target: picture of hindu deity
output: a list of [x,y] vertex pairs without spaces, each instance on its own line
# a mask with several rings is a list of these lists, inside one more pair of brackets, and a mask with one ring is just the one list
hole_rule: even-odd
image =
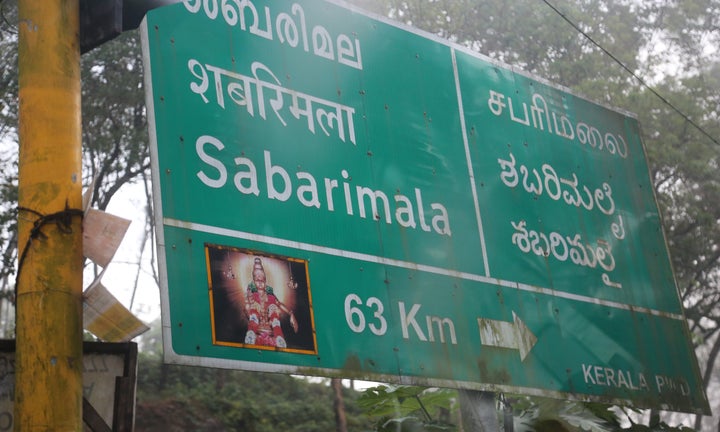
[[260,257],[255,257],[252,273],[253,282],[247,287],[245,308],[248,315],[249,323],[245,338],[245,344],[271,346],[283,348],[287,347],[280,321],[281,314],[285,312],[289,317],[290,323],[294,331],[298,333],[298,324],[293,312],[286,307],[274,294],[273,288],[267,285],[265,272]]
[[217,245],[206,245],[206,253],[212,314],[213,344],[268,349],[304,353],[316,353],[315,336],[307,268],[307,262],[299,259],[275,256],[258,252]]

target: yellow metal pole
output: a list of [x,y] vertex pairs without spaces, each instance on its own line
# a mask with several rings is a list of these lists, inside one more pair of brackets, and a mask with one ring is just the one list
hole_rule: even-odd
[[20,144],[19,167],[19,263],[17,292],[15,431],[82,431],[82,218],[79,17],[79,0],[19,0],[19,132]]

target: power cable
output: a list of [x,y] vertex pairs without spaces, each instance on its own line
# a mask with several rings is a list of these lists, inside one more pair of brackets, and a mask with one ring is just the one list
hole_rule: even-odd
[[651,86],[641,77],[633,71],[614,55],[592,38],[589,34],[584,31],[556,7],[547,0],[541,0],[584,37],[608,56],[633,77],[644,87],[661,100],[665,104],[678,114],[701,133],[711,140],[715,145],[720,145],[719,141],[682,111],[663,96]]

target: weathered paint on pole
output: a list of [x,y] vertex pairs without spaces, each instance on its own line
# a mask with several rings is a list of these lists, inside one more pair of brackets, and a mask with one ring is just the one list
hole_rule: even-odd
[[19,127],[20,148],[19,167],[19,264],[17,288],[17,354],[15,413],[15,430],[30,431],[82,431],[82,261],[80,65],[78,0],[59,0],[45,1],[19,0]]

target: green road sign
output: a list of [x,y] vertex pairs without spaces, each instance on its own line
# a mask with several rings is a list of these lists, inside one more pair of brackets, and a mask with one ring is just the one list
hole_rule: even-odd
[[331,2],[190,0],[150,12],[142,25],[162,284],[163,324],[168,362],[492,390],[623,403],[685,411],[709,410],[671,270],[636,118],[587,100],[447,42]]

